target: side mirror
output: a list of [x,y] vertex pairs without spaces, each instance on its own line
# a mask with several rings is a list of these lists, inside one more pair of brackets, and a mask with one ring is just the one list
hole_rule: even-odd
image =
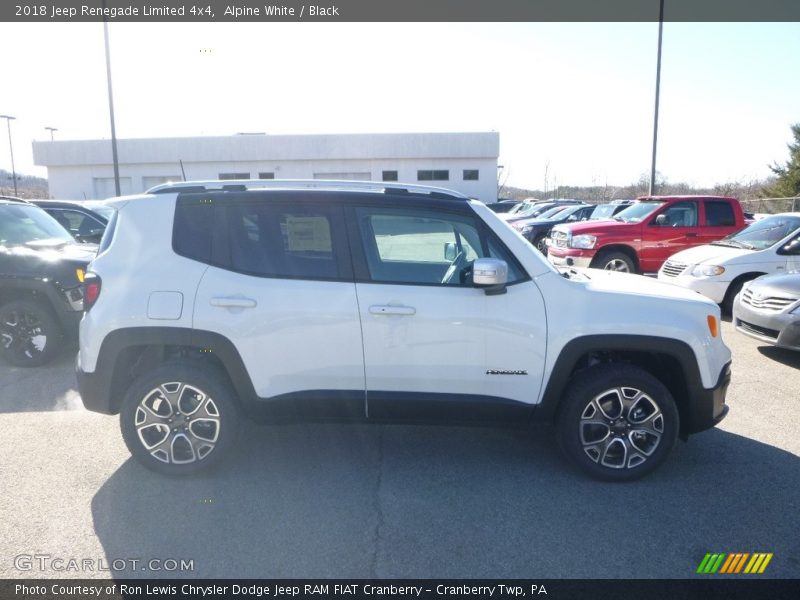
[[657,216],[655,220],[655,224],[658,226],[668,226],[669,224],[669,220],[667,215],[666,214],[662,214]]
[[473,286],[484,289],[486,295],[496,295],[506,293],[506,285],[508,278],[508,266],[506,262],[500,259],[488,258],[478,258],[473,262],[472,269]]
[[457,256],[457,247],[455,243],[449,242],[444,242],[444,259],[449,262],[454,261]]
[[565,219],[569,222],[574,222],[578,220],[578,217],[574,215],[571,215]]

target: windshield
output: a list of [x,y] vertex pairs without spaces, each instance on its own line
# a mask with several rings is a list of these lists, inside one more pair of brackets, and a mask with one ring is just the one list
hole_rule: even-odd
[[597,206],[591,214],[590,219],[605,219],[613,217],[615,208],[619,205],[606,204]]
[[73,242],[72,237],[56,220],[41,209],[35,206],[23,204],[13,204],[9,205],[0,205],[0,245],[21,245],[44,240],[65,242],[69,243]]
[[627,223],[639,223],[652,213],[658,208],[663,205],[663,202],[639,202],[623,210],[616,215],[613,219]]
[[743,230],[716,242],[717,245],[735,245],[757,250],[763,250],[777,243],[792,233],[800,229],[800,216],[787,216],[775,215],[763,219],[752,224]]
[[544,211],[537,216],[541,219],[546,219],[554,217],[555,215],[567,210],[567,209],[573,207],[557,206],[551,208]]

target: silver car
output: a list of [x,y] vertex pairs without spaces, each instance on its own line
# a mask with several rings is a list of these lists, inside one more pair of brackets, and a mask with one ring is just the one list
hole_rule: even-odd
[[746,284],[735,300],[733,306],[733,322],[739,332],[767,343],[783,348],[800,351],[800,273],[789,273],[759,277]]

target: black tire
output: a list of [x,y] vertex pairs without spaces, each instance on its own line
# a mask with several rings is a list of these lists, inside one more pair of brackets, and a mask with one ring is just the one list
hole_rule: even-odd
[[637,269],[635,263],[630,256],[623,252],[617,251],[606,251],[599,254],[592,263],[592,267],[605,270],[610,270],[620,272],[637,273]]
[[49,306],[38,301],[25,299],[8,302],[0,308],[0,355],[10,364],[20,367],[39,367],[51,361],[62,348],[63,333],[59,323]]
[[120,415],[120,425],[124,441],[134,458],[147,468],[163,474],[177,476],[193,474],[214,466],[220,462],[235,443],[239,425],[238,409],[226,378],[219,370],[207,366],[183,362],[170,363],[143,374],[134,380],[123,399]]
[[543,234],[535,238],[533,244],[544,256],[548,256],[548,250],[546,245],[546,241],[547,235]]
[[[593,477],[608,481],[631,481],[644,476],[656,469],[666,458],[674,445],[679,429],[679,413],[670,392],[658,379],[638,367],[620,364],[600,364],[580,372],[566,391],[561,403],[558,416],[558,436],[563,452],[581,469]],[[629,404],[624,405],[623,395]]]
[[732,315],[733,303],[735,298],[741,291],[746,283],[756,277],[755,276],[749,279],[742,279],[736,280],[730,284],[721,305],[722,313],[726,315]]

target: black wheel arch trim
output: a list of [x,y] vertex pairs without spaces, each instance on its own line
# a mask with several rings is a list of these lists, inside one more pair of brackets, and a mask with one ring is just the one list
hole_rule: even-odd
[[551,420],[555,418],[562,397],[579,362],[587,353],[609,351],[645,353],[670,357],[676,361],[682,370],[684,381],[682,387],[674,382],[663,382],[675,394],[676,387],[683,392],[684,397],[675,397],[681,419],[680,432],[683,437],[713,427],[727,414],[727,406],[723,403],[730,378],[730,362],[724,366],[714,387],[709,389],[704,387],[694,351],[687,343],[677,339],[652,336],[621,334],[604,335],[589,335],[573,339],[564,346],[552,370],[540,403],[536,408],[534,415],[535,420]]
[[223,335],[213,332],[180,327],[135,327],[115,330],[108,334],[102,342],[94,372],[86,373],[78,368],[77,375],[79,390],[85,407],[90,410],[106,414],[118,414],[121,400],[115,392],[118,386],[114,378],[122,375],[116,372],[117,361],[123,351],[129,348],[141,346],[175,346],[195,348],[203,353],[213,354],[221,363],[228,375],[237,397],[243,402],[247,402],[256,397],[254,386],[240,355],[231,341]]

